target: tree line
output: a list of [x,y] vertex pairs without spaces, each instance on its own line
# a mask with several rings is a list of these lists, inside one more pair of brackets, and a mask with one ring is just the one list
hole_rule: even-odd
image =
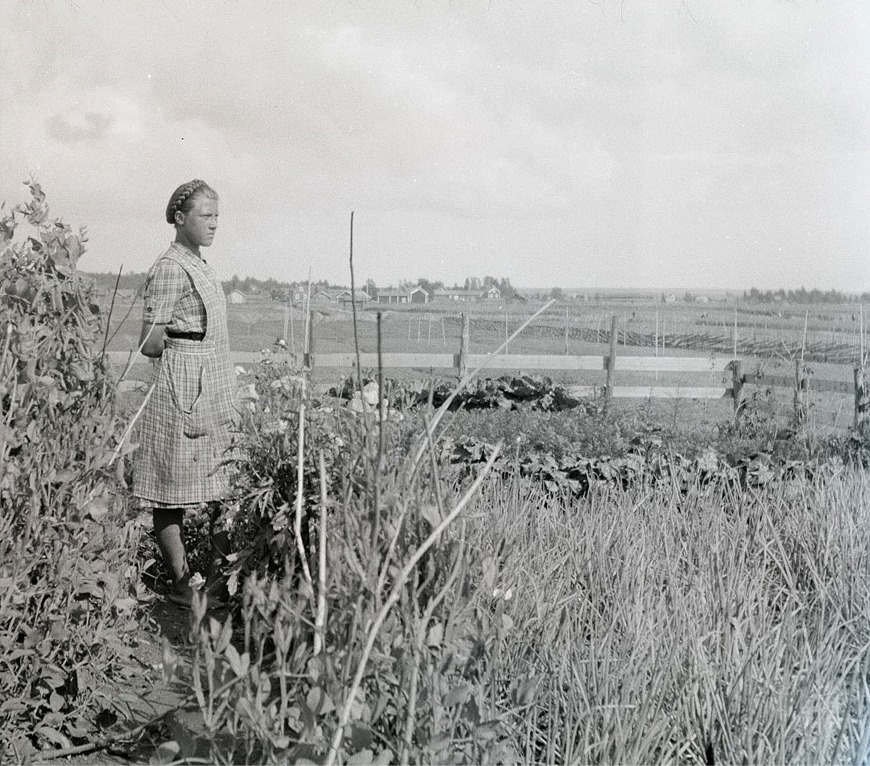
[[864,292],[859,295],[845,293],[832,289],[824,291],[817,289],[806,290],[803,286],[797,290],[788,290],[782,289],[762,291],[753,287],[743,293],[744,301],[751,303],[770,303],[787,302],[795,304],[838,304],[856,302],[865,302],[870,301],[870,292]]

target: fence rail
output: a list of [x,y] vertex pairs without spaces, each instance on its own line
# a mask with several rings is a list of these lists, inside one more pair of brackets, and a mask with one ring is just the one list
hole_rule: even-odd
[[[744,375],[744,361],[731,355],[723,357],[625,356],[618,355],[617,317],[613,316],[609,336],[609,355],[554,355],[468,354],[468,317],[462,314],[462,332],[458,353],[361,353],[358,360],[355,353],[315,353],[314,341],[310,338],[312,352],[307,354],[279,352],[270,358],[275,362],[285,362],[314,369],[353,369],[357,364],[366,369],[376,369],[380,365],[387,369],[452,370],[461,377],[471,370],[481,368],[491,371],[560,371],[565,372],[602,371],[606,377],[602,385],[577,385],[568,387],[575,396],[587,397],[651,399],[731,399],[736,417],[740,416],[745,398],[744,387],[748,385],[793,389],[794,420],[800,423],[806,419],[810,386],[809,374],[803,361],[795,359],[794,375]],[[870,420],[866,376],[863,366],[855,366],[852,382],[812,377],[812,391],[854,396],[854,427],[858,430],[866,429]],[[617,375],[622,372],[645,373],[730,373],[730,385],[704,386],[616,385]],[[262,352],[231,352],[234,364],[256,364],[264,358]],[[129,352],[111,352],[110,357],[115,364],[126,365],[132,357]]]

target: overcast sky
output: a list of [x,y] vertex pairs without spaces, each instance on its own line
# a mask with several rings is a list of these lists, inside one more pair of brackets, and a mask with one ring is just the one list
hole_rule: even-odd
[[22,181],[32,174],[42,183],[54,212],[89,229],[89,248],[80,265],[85,270],[145,271],[175,234],[162,217],[170,192],[183,181],[203,177],[220,193],[221,226],[207,255],[220,274],[296,280],[311,276],[348,285],[349,218],[353,210],[356,281],[372,278],[380,287],[422,277],[451,284],[468,276],[508,277],[515,286],[609,287],[870,289],[870,1],[852,0],[207,0],[0,0],[0,200],[22,200]]

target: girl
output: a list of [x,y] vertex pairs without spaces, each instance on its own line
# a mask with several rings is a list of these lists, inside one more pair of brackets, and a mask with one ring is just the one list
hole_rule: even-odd
[[[153,391],[140,419],[139,447],[134,454],[133,494],[144,507],[151,507],[158,545],[172,578],[169,600],[189,607],[193,595],[182,534],[184,511],[220,501],[229,490],[227,462],[231,452],[236,382],[229,355],[224,291],[214,272],[203,258],[200,249],[212,245],[218,222],[218,196],[203,180],[193,180],[175,189],[166,210],[166,221],[175,227],[175,240],[153,265],[147,276],[140,346],[143,355],[159,360],[153,374]],[[212,519],[212,559],[207,586],[214,586],[226,548],[225,534],[219,539],[214,535],[214,513]]]

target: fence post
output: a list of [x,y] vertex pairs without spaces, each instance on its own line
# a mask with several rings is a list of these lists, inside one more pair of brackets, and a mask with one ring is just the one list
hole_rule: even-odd
[[793,404],[794,412],[794,420],[795,426],[799,429],[802,427],[806,420],[808,412],[808,381],[803,363],[800,359],[795,359],[795,384]]
[[742,391],[744,383],[743,370],[743,365],[740,360],[734,359],[731,364],[732,374],[732,388],[733,404],[735,420],[739,420],[743,413],[744,400]]
[[303,360],[304,367],[311,369],[314,363],[315,346],[314,325],[314,317],[310,315],[308,322],[308,333],[305,344],[305,350]]
[[606,361],[606,378],[605,401],[605,407],[608,408],[613,397],[613,383],[615,375],[615,366],[617,347],[618,320],[616,315],[612,315],[609,350],[609,354]]
[[566,304],[565,311],[564,341],[564,355],[567,356],[569,352],[569,319],[568,308]]
[[467,373],[467,358],[469,351],[470,334],[469,333],[469,321],[466,312],[461,312],[461,323],[460,346],[458,360],[458,367],[459,379],[462,380]]
[[870,432],[870,391],[868,391],[867,379],[865,375],[865,368],[860,364],[856,364],[854,368],[854,430],[856,435],[862,436]]

